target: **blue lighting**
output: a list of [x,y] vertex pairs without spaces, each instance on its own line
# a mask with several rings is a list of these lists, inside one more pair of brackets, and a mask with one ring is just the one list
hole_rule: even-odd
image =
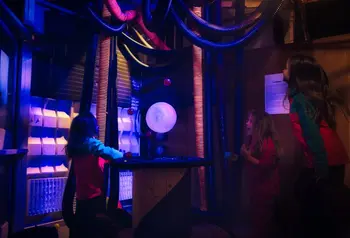
[[[51,110],[56,111],[61,111],[66,113],[70,116],[71,105],[72,107],[72,102],[67,100],[60,100],[46,99],[38,97],[31,97],[31,108],[39,108]],[[65,155],[31,155],[28,161],[28,167],[35,167],[54,166],[58,166],[64,164],[67,168],[68,166],[67,160]],[[55,127],[53,128],[41,126],[30,126],[29,137],[40,138],[55,138],[53,139],[64,137],[67,141],[69,133],[69,129],[65,128],[59,128]]]

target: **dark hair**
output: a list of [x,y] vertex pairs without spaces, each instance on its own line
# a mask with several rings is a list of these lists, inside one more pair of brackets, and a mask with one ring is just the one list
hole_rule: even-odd
[[336,124],[335,117],[335,110],[337,106],[341,108],[346,115],[349,115],[349,111],[345,102],[339,95],[338,92],[331,92],[329,88],[329,81],[326,73],[313,57],[302,55],[296,55],[288,59],[289,68],[288,95],[293,90],[297,93],[302,93],[311,104],[313,106],[314,110],[312,117],[319,124],[321,120],[325,120],[331,128],[335,128]]
[[98,126],[97,121],[93,114],[89,112],[85,112],[87,113],[82,113],[75,117],[71,123],[70,132],[66,149],[66,153],[69,159],[70,158],[71,158],[80,154],[81,154],[79,148],[86,140],[86,139],[94,137],[98,135]]
[[257,136],[258,134],[257,142],[254,146],[253,152],[258,154],[262,152],[262,147],[264,139],[271,138],[273,142],[279,158],[283,157],[283,150],[280,145],[279,135],[275,127],[275,125],[271,116],[271,115],[265,112],[263,113],[259,113],[258,114],[256,110],[250,110],[248,115],[252,115],[255,119],[254,129],[258,131]]

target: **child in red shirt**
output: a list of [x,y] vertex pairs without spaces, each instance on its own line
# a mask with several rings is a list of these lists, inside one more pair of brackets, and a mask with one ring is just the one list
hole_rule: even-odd
[[106,203],[104,195],[103,197],[104,175],[104,166],[108,160],[119,159],[123,158],[123,154],[117,150],[106,146],[95,137],[98,135],[98,127],[96,118],[89,112],[81,114],[74,118],[71,125],[69,138],[66,150],[68,158],[73,160],[70,175],[74,172],[76,180],[76,198],[77,200],[75,218],[75,225],[79,231],[77,235],[84,238],[91,237],[95,237],[96,233],[103,232],[97,230],[97,227],[104,227],[108,223],[106,218],[102,223],[107,223],[105,224],[96,224],[102,219],[96,219],[101,215],[106,213]]
[[289,100],[290,104],[290,116],[293,127],[293,131],[300,144],[303,154],[304,167],[296,183],[296,195],[299,201],[301,208],[302,237],[340,237],[340,232],[337,215],[327,211],[332,204],[325,202],[326,197],[335,197],[344,195],[338,191],[344,190],[345,163],[348,164],[348,156],[345,148],[335,130],[336,125],[335,116],[336,107],[340,108],[347,117],[350,113],[344,99],[330,90],[327,75],[321,66],[312,57],[303,55],[297,55],[288,59],[286,67],[284,71],[284,79],[288,84],[288,91],[286,96]]
[[279,178],[278,161],[282,154],[282,150],[279,144],[278,135],[271,117],[269,114],[265,113],[259,118],[253,109],[249,114],[246,124],[247,137],[250,138],[247,143],[242,145],[241,150],[241,154],[246,160],[248,162],[245,167],[248,177],[248,184],[252,226],[252,237],[257,238],[274,237],[278,231],[274,220],[275,216],[275,208],[279,191]]

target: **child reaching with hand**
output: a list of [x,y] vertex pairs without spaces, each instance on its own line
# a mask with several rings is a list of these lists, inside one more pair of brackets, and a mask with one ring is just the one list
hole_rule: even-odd
[[[104,178],[104,166],[108,160],[120,159],[123,158],[123,154],[117,150],[106,146],[96,138],[98,134],[98,126],[96,118],[90,112],[80,114],[72,120],[66,151],[68,158],[72,160],[72,164],[70,173],[70,177],[75,175],[76,181],[76,212],[74,217],[76,232],[78,237],[97,237],[98,233],[103,232],[96,229],[98,227],[108,233],[106,226],[109,221],[110,224],[112,219],[104,219],[102,226],[99,224],[101,215],[106,214],[106,202],[103,194]],[[65,192],[67,194],[67,187],[71,185],[69,177]],[[65,212],[65,201],[63,201],[63,212]],[[101,216],[105,218],[108,216]]]
[[248,118],[246,122],[246,141],[241,148],[241,155],[245,158],[246,162],[245,169],[247,174],[250,206],[251,224],[252,238],[267,238],[278,237],[275,217],[277,198],[279,194],[279,177],[278,162],[282,155],[282,150],[279,143],[279,138],[272,119],[270,115],[266,113],[259,115],[255,110],[251,110],[248,115]]

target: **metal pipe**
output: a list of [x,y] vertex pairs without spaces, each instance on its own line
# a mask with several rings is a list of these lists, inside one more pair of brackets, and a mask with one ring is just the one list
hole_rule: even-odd
[[[244,47],[239,47],[235,50],[234,71],[234,125],[233,129],[234,143],[234,154],[240,154],[240,148],[242,144],[243,132],[244,108],[243,110],[244,100],[244,92],[243,71],[244,51]],[[231,202],[234,207],[233,211],[237,211],[239,207],[235,207],[239,204],[240,196],[241,174],[242,164],[239,162],[233,165],[232,175],[233,185],[233,192],[235,195],[231,198],[233,199]],[[238,23],[243,21],[245,13],[245,0],[237,0],[235,7],[235,21]],[[240,38],[240,34],[244,34],[244,32],[239,32],[241,33],[236,37]]]
[[[223,61],[223,56],[221,52],[217,52],[215,56],[216,57],[215,61],[217,62],[215,66],[215,79],[217,86],[216,100],[216,104],[219,126],[218,124],[219,132],[219,152],[216,158],[218,160],[214,163],[216,174],[215,181],[216,179],[216,184],[222,184],[221,189],[225,184],[226,180],[224,178],[225,173],[224,168],[225,153],[227,152],[227,143],[226,120],[226,115],[225,90],[225,78],[223,74],[224,70]],[[213,18],[214,24],[219,25],[223,24],[222,23],[221,4],[221,0],[217,0],[213,5]],[[223,200],[224,196],[223,189],[219,191],[218,189],[214,192],[218,193],[216,207],[218,210],[222,211],[224,210],[224,206]]]
[[[110,43],[109,71],[108,79],[107,102],[106,132],[105,144],[114,148],[118,149],[119,146],[118,141],[118,121],[117,90],[117,54],[116,56],[117,38],[112,36]],[[118,169],[114,167],[110,167],[110,191],[108,205],[107,209],[111,211],[117,207],[119,199],[119,173]]]
[[[17,59],[16,66],[17,70],[16,79],[16,99],[16,129],[16,135],[15,148],[21,149],[24,148],[28,148],[28,139],[29,133],[28,124],[30,101],[31,78],[32,72],[32,50],[30,45],[25,42],[21,42],[17,47],[15,59]],[[27,163],[26,159],[22,159],[17,162],[15,166],[14,175],[16,176],[14,188],[16,196],[14,197],[12,202],[16,205],[12,211],[11,232],[17,232],[25,228],[25,215],[23,212],[26,208],[26,200],[25,200],[27,183],[26,173]],[[16,44],[19,42],[13,42]]]
[[44,0],[36,0],[36,3],[41,6],[44,7],[45,7],[58,12],[61,13],[75,17],[81,18],[82,19],[86,19],[86,17],[75,12],[60,6],[49,2]]
[[0,17],[4,20],[5,24],[11,27],[11,25],[18,34],[19,32],[20,37],[24,38],[24,40],[30,40],[32,36],[28,29],[26,28],[18,18],[6,5],[4,1],[0,0]]
[[[204,75],[204,116],[205,114],[204,123],[204,131],[205,139],[204,137],[205,155],[205,159],[213,159],[213,144],[212,139],[213,135],[212,110],[212,98],[213,78],[212,71],[210,70],[213,63],[212,57],[212,53],[206,50],[204,52],[203,77]],[[214,186],[213,181],[214,175],[214,171],[213,166],[209,167],[206,167],[206,173],[205,171],[206,181],[206,188],[207,202],[208,210],[212,209],[214,197],[213,198]],[[206,3],[204,6],[204,20],[210,20],[210,4]]]
[[12,33],[11,31],[7,26],[1,19],[0,22],[0,30],[1,32],[1,28],[9,38],[12,38],[10,39],[14,42],[16,41],[15,37]]
[[[229,27],[225,27],[219,26],[222,25],[216,22],[212,24],[193,13],[184,2],[183,0],[175,0],[174,3],[176,10],[178,7],[182,11],[188,16],[190,21],[192,22],[199,28],[200,32],[206,32],[207,34],[226,35],[231,35],[236,33],[237,31],[246,29],[250,27],[258,21],[262,17],[264,10],[266,11],[268,4],[268,0],[263,0],[253,13],[246,17],[246,19],[242,22]],[[220,1],[215,1],[211,4],[215,5],[216,9],[217,2],[222,2]],[[219,9],[221,10],[221,5]],[[221,11],[220,13],[221,16]]]

